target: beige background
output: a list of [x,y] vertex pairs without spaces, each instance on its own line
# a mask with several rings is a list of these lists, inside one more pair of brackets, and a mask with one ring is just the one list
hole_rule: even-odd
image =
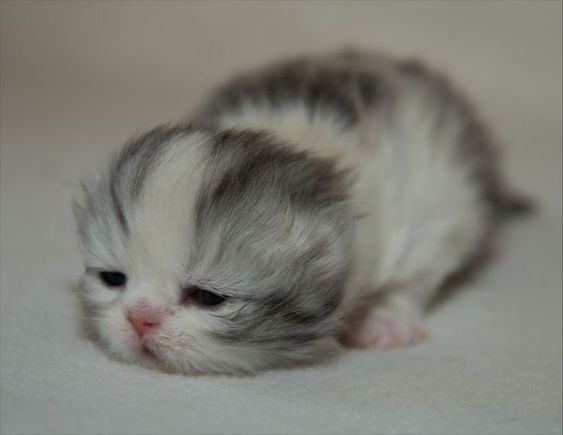
[[[561,433],[561,325],[561,218],[562,103],[561,2],[306,2],[90,2],[5,1],[1,3],[0,139],[1,151],[1,275],[0,432],[17,433]],[[538,197],[543,209],[534,219],[514,224],[507,233],[504,257],[429,319],[434,341],[423,346],[394,352],[348,352],[331,365],[304,370],[270,372],[254,378],[198,377],[169,376],[110,361],[91,343],[80,338],[76,300],[70,289],[81,268],[70,210],[70,197],[80,175],[94,171],[127,137],[155,124],[181,118],[212,86],[236,71],[285,55],[345,46],[354,45],[406,55],[417,55],[447,71],[473,97],[506,147],[506,167],[514,184]]]

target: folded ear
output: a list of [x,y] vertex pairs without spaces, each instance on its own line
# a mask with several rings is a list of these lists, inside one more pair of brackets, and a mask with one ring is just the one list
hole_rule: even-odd
[[72,208],[75,221],[76,225],[79,227],[81,226],[82,218],[84,214],[84,207],[78,198],[74,198],[72,201]]
[[83,222],[89,201],[90,195],[89,190],[87,185],[84,181],[80,181],[80,188],[73,194],[72,205],[72,209],[76,225],[79,231],[82,232]]

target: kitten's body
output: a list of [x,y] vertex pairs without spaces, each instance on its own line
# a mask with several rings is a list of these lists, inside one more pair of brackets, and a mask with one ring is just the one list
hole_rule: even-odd
[[[482,252],[512,200],[502,183],[491,139],[466,102],[441,78],[418,64],[352,52],[342,52],[333,55],[298,59],[242,76],[218,90],[194,118],[196,127],[158,130],[132,143],[117,161],[110,176],[79,210],[88,266],[96,270],[111,267],[104,254],[138,280],[117,299],[113,295],[114,314],[96,320],[97,330],[111,352],[124,359],[143,360],[136,345],[111,338],[112,321],[123,335],[128,327],[123,314],[140,302],[172,311],[163,323],[160,341],[148,345],[164,368],[189,372],[224,371],[251,371],[267,367],[313,361],[334,352],[337,335],[347,344],[368,347],[390,347],[417,342],[425,336],[420,312],[447,277],[471,263]],[[220,322],[201,312],[178,313],[178,289],[187,282],[230,296],[231,311],[226,307],[218,310]],[[108,250],[101,234],[115,232],[115,224],[120,225],[120,246]],[[99,306],[92,296],[83,297],[87,307]],[[188,345],[178,338],[191,334]]]
[[[470,264],[488,246],[487,241],[502,210],[503,187],[498,179],[496,151],[484,127],[467,105],[442,77],[433,74],[416,62],[398,62],[383,56],[369,56],[354,52],[342,52],[324,57],[299,59],[242,77],[227,85],[213,96],[201,117],[225,128],[264,129],[306,151],[336,161],[339,167],[351,171],[356,178],[352,190],[352,209],[358,217],[353,245],[353,270],[347,288],[347,296],[363,304],[365,298],[384,292],[400,293],[416,312],[432,297],[446,277]],[[387,345],[400,345],[403,340],[417,339],[404,330]]]

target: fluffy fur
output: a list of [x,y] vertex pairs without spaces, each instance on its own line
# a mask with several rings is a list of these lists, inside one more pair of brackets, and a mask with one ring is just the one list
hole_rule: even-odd
[[[295,59],[239,76],[219,89],[186,125],[157,128],[130,142],[113,161],[105,177],[86,186],[75,208],[86,266],[80,294],[90,322],[104,348],[118,359],[185,373],[254,372],[261,369],[314,362],[335,354],[341,343],[364,347],[390,347],[415,343],[426,336],[421,317],[423,307],[446,279],[481,255],[505,211],[519,204],[508,194],[498,169],[496,152],[490,136],[467,102],[440,76],[415,61],[397,61],[385,56],[346,51],[322,56]],[[141,338],[136,335],[126,313],[149,306],[163,317],[159,327]],[[194,286],[225,296],[225,302],[213,308],[186,302],[182,292]],[[100,281],[99,271],[122,271],[128,278],[125,288],[109,288]]]

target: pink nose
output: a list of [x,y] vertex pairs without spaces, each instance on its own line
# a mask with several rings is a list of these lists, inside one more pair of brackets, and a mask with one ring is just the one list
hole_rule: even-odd
[[156,329],[160,324],[161,320],[160,315],[155,313],[149,313],[145,311],[141,311],[139,312],[130,312],[127,316],[128,320],[139,337],[140,339],[145,335],[152,330]]

